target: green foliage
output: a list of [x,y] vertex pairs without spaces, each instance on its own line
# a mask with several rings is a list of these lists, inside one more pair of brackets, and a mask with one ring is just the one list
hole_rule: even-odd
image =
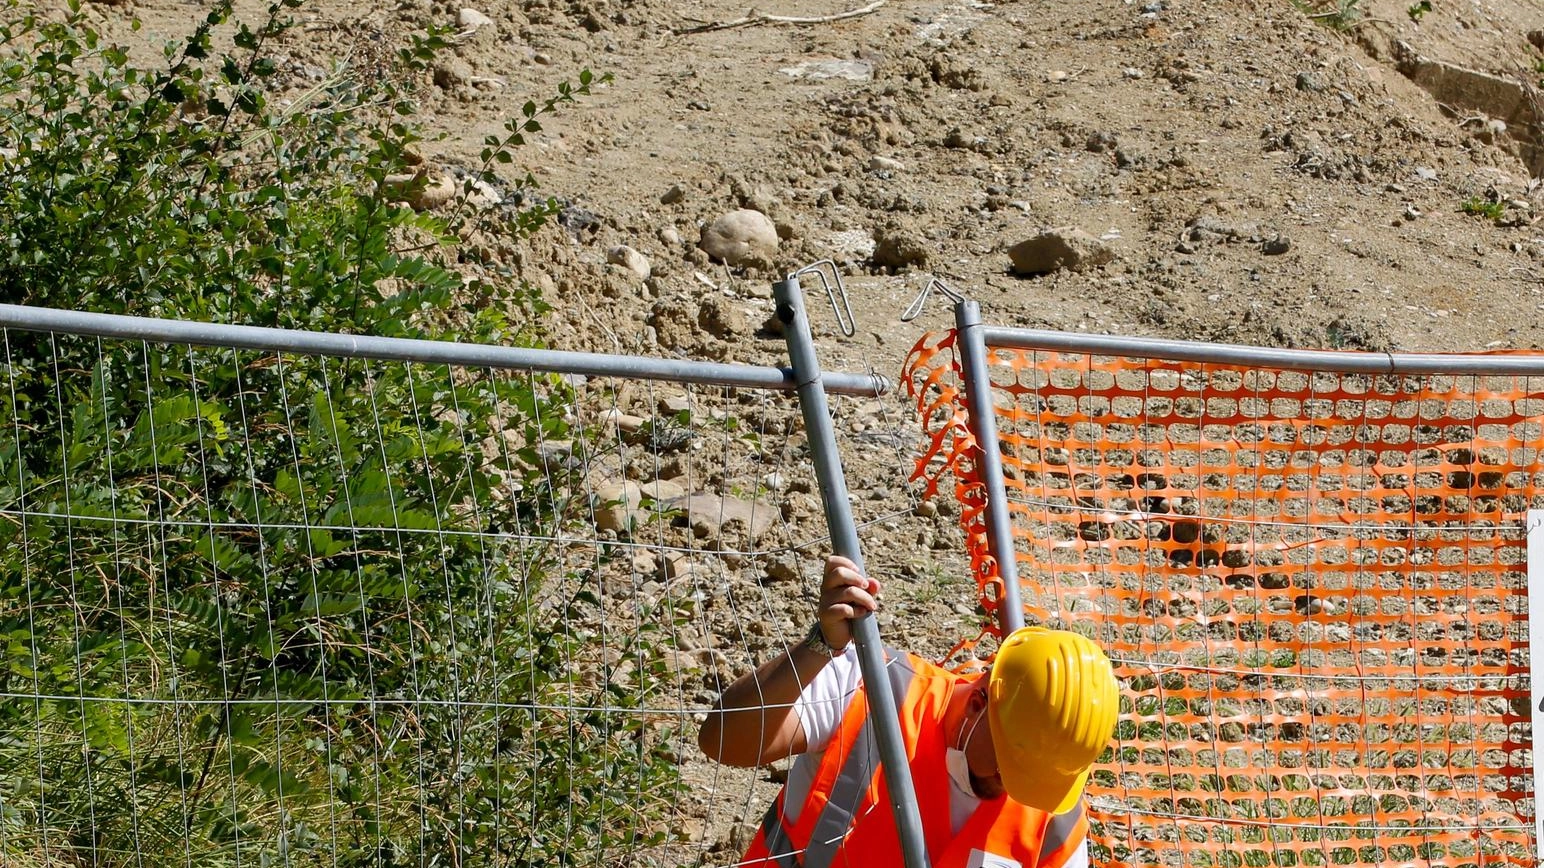
[[1362,20],[1361,0],[1293,0],[1294,5],[1309,18],[1332,29],[1345,30],[1354,26]]
[[1464,201],[1460,207],[1463,213],[1484,218],[1494,222],[1499,221],[1506,214],[1506,203],[1498,200],[1477,197]]
[[[660,736],[634,713],[660,687],[659,672],[640,665],[625,682],[599,663],[584,629],[599,608],[550,551],[532,550],[528,537],[557,538],[569,518],[533,444],[583,437],[563,422],[571,395],[559,379],[10,332],[4,336],[0,414],[14,422],[0,446],[0,691],[14,698],[0,704],[0,861],[7,865],[547,865],[648,840],[676,780]],[[217,50],[213,35],[230,17],[231,0],[215,3],[191,37],[166,49],[164,67],[143,69],[95,32],[74,0],[63,15],[40,17],[7,3],[0,42],[0,300],[81,309],[382,335],[531,343],[528,317],[541,303],[527,287],[497,282],[465,289],[454,265],[471,233],[516,241],[542,224],[557,206],[524,194],[522,208],[417,212],[397,199],[417,140],[413,89],[446,38],[430,31],[395,52],[341,67],[305,93],[286,91],[272,47],[301,0],[275,2],[260,25],[237,24],[231,50]],[[489,182],[545,116],[591,91],[589,72],[547,101],[529,104],[484,151],[481,176]],[[646,660],[660,625],[611,648]],[[493,463],[483,443],[527,443]]]
[[1407,8],[1407,14],[1413,22],[1419,22],[1424,15],[1432,11],[1432,5],[1431,0],[1420,0]]

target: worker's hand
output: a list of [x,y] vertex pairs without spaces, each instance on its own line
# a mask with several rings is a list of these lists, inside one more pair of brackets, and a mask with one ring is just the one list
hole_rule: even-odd
[[876,597],[880,590],[880,582],[863,576],[851,559],[833,555],[826,560],[817,616],[827,644],[836,649],[844,649],[853,639],[851,620],[865,613],[877,611],[878,605]]

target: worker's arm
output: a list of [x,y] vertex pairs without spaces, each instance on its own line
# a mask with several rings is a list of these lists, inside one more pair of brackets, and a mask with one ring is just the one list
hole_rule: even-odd
[[[699,730],[699,746],[708,757],[728,765],[752,767],[766,764],[806,750],[805,734],[793,705],[806,685],[831,661],[827,655],[810,650],[800,641],[732,683],[721,695]],[[827,644],[841,651],[852,641],[851,618],[877,610],[878,581],[861,576],[852,560],[832,555],[825,564],[817,619]]]

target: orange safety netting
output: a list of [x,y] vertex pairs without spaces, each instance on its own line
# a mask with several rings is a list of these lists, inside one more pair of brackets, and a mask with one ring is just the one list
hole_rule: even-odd
[[[1525,511],[1541,506],[1544,377],[1362,375],[994,349],[989,364],[1026,620],[1076,628],[1103,643],[1123,681],[1122,715],[1112,747],[1093,772],[1089,791],[1095,864],[1188,866],[1535,864],[1528,684]],[[913,349],[904,377],[921,410],[929,442],[916,472],[934,490],[951,472],[983,605],[992,614],[1001,585],[987,546],[984,490],[977,474],[952,332],[927,336]]]

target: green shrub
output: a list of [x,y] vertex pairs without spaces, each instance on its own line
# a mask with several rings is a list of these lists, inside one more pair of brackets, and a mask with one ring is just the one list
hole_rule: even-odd
[[1493,222],[1497,222],[1505,216],[1507,207],[1505,202],[1490,198],[1474,197],[1465,201],[1461,204],[1460,209],[1463,213],[1473,216],[1482,217]]
[[[648,669],[624,686],[595,665],[582,624],[598,611],[552,550],[533,550],[530,537],[556,539],[571,517],[536,445],[586,436],[563,421],[572,394],[557,378],[13,332],[4,333],[0,414],[13,423],[0,445],[0,723],[0,861],[8,865],[549,865],[659,839],[656,813],[676,782],[659,737],[634,714],[659,685]],[[286,92],[272,51],[300,0],[282,0],[258,26],[238,25],[232,49],[217,52],[211,35],[231,14],[226,0],[154,70],[137,66],[90,27],[76,2],[52,20],[7,3],[0,48],[0,301],[341,332],[530,343],[540,299],[512,280],[465,287],[454,263],[474,254],[462,236],[520,240],[555,211],[520,181],[522,206],[417,212],[400,201],[419,129],[412,95],[445,36],[422,33],[396,54],[337,69],[307,92]],[[541,104],[530,103],[485,150],[481,176],[489,180],[545,115],[591,90],[589,73]],[[508,441],[513,453],[485,460],[484,444]]]

